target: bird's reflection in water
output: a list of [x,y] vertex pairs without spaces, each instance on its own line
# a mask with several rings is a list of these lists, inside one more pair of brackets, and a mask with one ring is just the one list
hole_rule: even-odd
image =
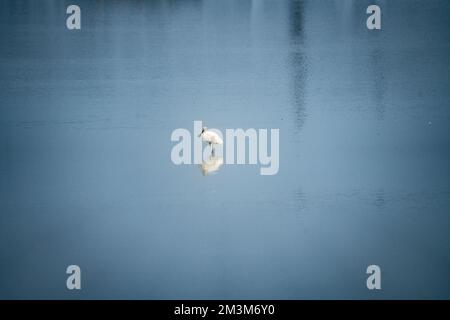
[[213,152],[207,159],[203,160],[202,164],[200,165],[199,166],[202,172],[203,176],[206,176],[212,173],[216,173],[223,164],[223,157],[219,156],[215,156]]

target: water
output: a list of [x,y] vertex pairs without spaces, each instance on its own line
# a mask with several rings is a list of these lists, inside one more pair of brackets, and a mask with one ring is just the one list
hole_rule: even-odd
[[[71,32],[65,28],[66,3],[59,1],[1,1],[0,12],[0,298],[80,298],[207,299],[394,298],[450,299],[450,107],[450,36],[449,27],[450,5],[449,1],[375,1],[382,9],[382,31],[369,31],[365,26],[367,7],[372,1],[80,1],[83,29]],[[175,166],[170,159],[170,133],[177,128],[193,129],[194,119],[214,128],[280,128],[280,170],[276,176],[261,176],[257,165],[223,165],[216,174],[205,176],[197,165]],[[66,290],[66,266],[76,264],[82,268],[82,291]],[[373,263],[382,269],[382,291],[366,289],[366,268]]]

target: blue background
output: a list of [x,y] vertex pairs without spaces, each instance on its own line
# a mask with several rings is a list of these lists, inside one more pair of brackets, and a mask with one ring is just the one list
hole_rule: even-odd
[[[0,1],[0,299],[56,298],[225,299],[375,298],[450,299],[450,75],[450,1],[77,1],[82,13],[82,30],[69,32],[66,27],[66,9],[73,1]],[[175,166],[170,159],[170,133],[177,128],[193,129],[194,119],[214,128],[280,128],[280,172],[274,176],[260,176],[258,165],[224,165],[217,174],[204,177],[197,165]],[[65,268],[72,263],[82,267],[82,291],[67,291]],[[366,29],[366,6],[376,3],[382,8],[382,31]],[[366,287],[366,268],[373,263],[382,269],[382,291],[369,291]]]

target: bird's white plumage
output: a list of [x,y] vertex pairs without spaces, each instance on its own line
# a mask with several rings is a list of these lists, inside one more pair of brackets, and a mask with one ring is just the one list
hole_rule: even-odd
[[205,127],[204,129],[200,135],[202,138],[202,140],[211,144],[219,144],[219,145],[223,144],[223,141],[219,134],[213,131],[209,130],[208,131]]

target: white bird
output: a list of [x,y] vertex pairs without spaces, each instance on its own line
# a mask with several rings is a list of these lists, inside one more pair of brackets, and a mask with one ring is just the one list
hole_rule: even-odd
[[206,127],[203,127],[201,132],[198,137],[201,137],[203,141],[207,142],[212,148],[212,152],[214,152],[214,145],[222,145],[223,143],[223,141],[219,134],[213,131],[209,130],[208,131]]

